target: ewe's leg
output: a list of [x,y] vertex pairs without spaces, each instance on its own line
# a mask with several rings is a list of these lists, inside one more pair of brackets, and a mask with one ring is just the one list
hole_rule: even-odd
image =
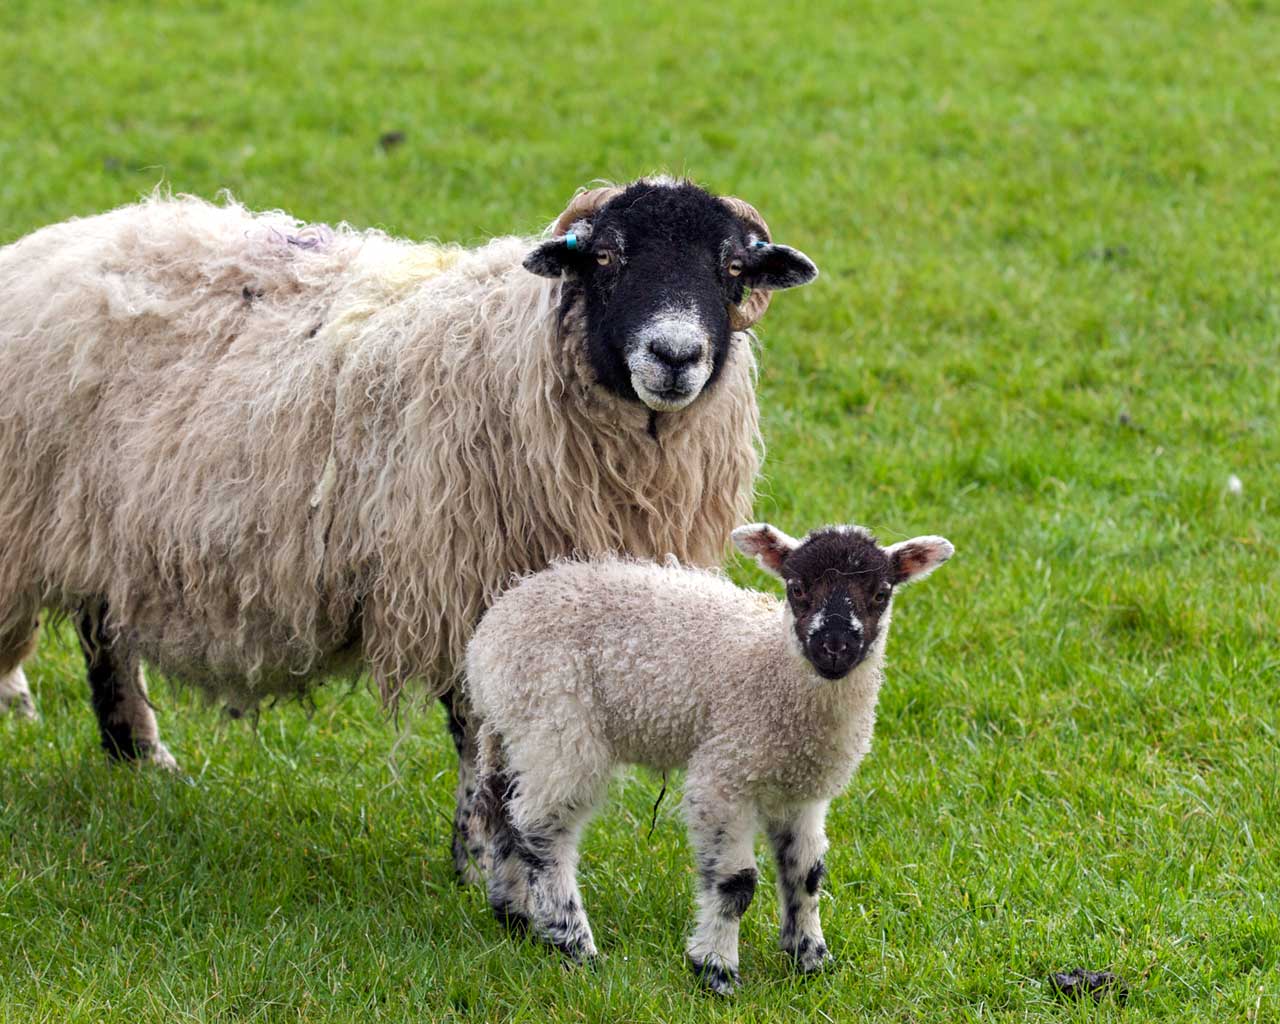
[[768,834],[777,863],[779,900],[781,911],[781,947],[792,955],[801,971],[810,972],[820,969],[829,958],[819,919],[819,889],[825,873],[824,857],[828,846],[824,826],[827,804],[820,802],[797,807],[796,812],[769,823]]
[[719,994],[731,994],[738,979],[738,941],[740,920],[753,898],[758,877],[753,850],[757,821],[755,809],[750,805],[723,802],[713,791],[701,788],[693,777],[686,785],[685,805],[691,842],[697,862],[699,885],[697,923],[686,948],[691,967],[706,985]]
[[452,835],[452,853],[457,880],[461,885],[476,884],[482,881],[481,859],[484,854],[484,844],[472,837],[470,824],[477,791],[477,758],[478,750],[474,715],[470,714],[466,699],[460,688],[455,688],[440,698],[447,711],[449,730],[458,755],[458,778],[456,790],[456,805]]
[[156,720],[148,699],[140,661],[123,643],[108,637],[103,620],[106,609],[103,605],[99,610],[79,614],[76,624],[88,671],[92,705],[97,716],[103,747],[112,759],[128,761],[148,761],[172,770],[177,770],[176,761],[160,740]]
[[22,668],[22,662],[36,649],[37,631],[33,628],[25,638],[8,643],[0,643],[0,713],[8,711],[25,718],[33,719],[37,717],[29,686]]

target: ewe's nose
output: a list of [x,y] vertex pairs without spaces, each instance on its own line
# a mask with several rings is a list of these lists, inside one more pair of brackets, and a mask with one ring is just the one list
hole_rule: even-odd
[[657,317],[642,333],[642,340],[647,351],[654,360],[673,372],[679,372],[698,362],[703,357],[707,342],[706,333],[697,317],[690,314],[668,314]]
[[653,357],[673,371],[680,371],[700,360],[702,353],[701,337],[692,340],[679,336],[663,336],[649,341],[649,350]]

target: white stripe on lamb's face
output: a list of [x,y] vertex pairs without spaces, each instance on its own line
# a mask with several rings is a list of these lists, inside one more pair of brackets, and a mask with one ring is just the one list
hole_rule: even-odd
[[633,387],[644,404],[657,411],[666,412],[682,409],[696,398],[710,377],[712,366],[712,349],[711,340],[696,309],[670,310],[659,312],[634,334],[625,356]]

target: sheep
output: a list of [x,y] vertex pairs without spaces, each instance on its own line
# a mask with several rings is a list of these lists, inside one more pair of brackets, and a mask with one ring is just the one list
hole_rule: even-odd
[[526,927],[576,961],[598,953],[575,880],[579,837],[618,764],[644,764],[658,771],[686,768],[683,806],[698,871],[698,911],[686,958],[704,984],[726,995],[738,984],[738,923],[753,898],[757,877],[752,841],[763,824],[777,862],[782,944],[802,972],[818,971],[829,957],[819,920],[818,893],[824,870],[826,811],[869,749],[894,594],[900,585],[925,577],[954,553],[950,542],[928,535],[881,548],[870,531],[854,526],[822,528],[797,541],[769,524],[751,524],[732,531],[735,545],[786,582],[786,600],[739,588],[718,572],[611,557],[560,562],[513,585],[485,614],[467,649],[465,685],[481,725],[481,774],[472,832],[485,841],[488,900],[499,921]]
[[[30,706],[22,668],[42,608],[69,616],[81,637],[103,745],[112,757],[173,765],[147,699],[142,662],[240,709],[272,696],[302,694],[322,678],[369,672],[388,701],[412,680],[424,695],[444,695],[459,756],[457,825],[465,823],[474,786],[474,732],[454,684],[470,632],[505,580],[570,554],[626,553],[717,565],[728,528],[749,510],[760,454],[751,330],[776,290],[809,283],[818,271],[803,253],[773,242],[765,221],[748,203],[666,177],[580,192],[541,238],[499,237],[475,248],[405,242],[374,231],[303,224],[284,214],[157,194],[135,205],[46,227],[0,250],[0,686],[14,707]],[[463,830],[454,832],[454,860],[464,879],[475,875]]]

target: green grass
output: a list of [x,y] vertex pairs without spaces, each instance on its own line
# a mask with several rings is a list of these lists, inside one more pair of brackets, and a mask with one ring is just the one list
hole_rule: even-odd
[[[414,715],[401,736],[366,692],[323,692],[313,713],[294,705],[264,712],[256,731],[159,686],[160,724],[193,783],[102,765],[77,652],[51,635],[31,667],[43,720],[0,724],[0,1021],[685,1021],[1280,1021],[1280,577],[1280,175],[1280,3],[993,2],[613,5],[339,2],[166,4],[8,0],[0,7],[0,242],[48,222],[130,201],[159,182],[206,195],[227,186],[251,205],[462,241],[544,225],[578,184],[667,168],[748,198],[825,272],[816,286],[778,298],[764,324],[760,391],[770,452],[758,512],[794,532],[828,520],[869,522],[887,539],[938,531],[960,550],[944,571],[900,600],[875,748],[831,818],[830,892],[822,910],[837,969],[798,981],[774,947],[776,912],[766,886],[743,924],[743,990],[730,1003],[696,995],[680,961],[694,883],[673,800],[646,839],[655,779],[627,780],[585,844],[582,884],[605,962],[577,973],[492,924],[479,893],[454,889],[446,855],[452,781],[447,739],[437,712]],[[1116,969],[1133,987],[1128,1007],[1064,1007],[1045,988],[1047,972],[1078,965]],[[378,137],[403,130],[405,143],[383,153]]]

